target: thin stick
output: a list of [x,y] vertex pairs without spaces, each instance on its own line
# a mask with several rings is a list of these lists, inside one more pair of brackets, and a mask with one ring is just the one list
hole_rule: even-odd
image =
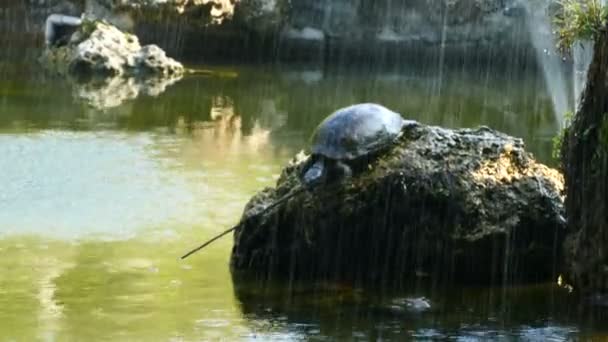
[[[223,232],[190,251],[181,257],[182,260],[197,252],[206,247],[217,240],[234,231],[245,222],[252,217],[247,217],[235,226]],[[303,187],[297,187],[289,193],[273,203],[266,208],[255,216],[257,216],[267,212],[275,207],[305,190]]]
[[181,259],[184,259],[193,254],[204,248],[212,243],[217,240],[230,233],[240,226],[240,224],[238,225],[233,227],[223,232],[196,248],[190,251],[181,257]]

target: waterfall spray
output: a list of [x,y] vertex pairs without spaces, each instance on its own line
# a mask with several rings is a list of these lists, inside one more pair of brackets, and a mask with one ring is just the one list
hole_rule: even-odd
[[548,10],[549,2],[544,0],[541,4],[525,1],[527,27],[533,45],[535,50],[538,63],[542,70],[546,86],[552,101],[553,109],[556,120],[561,128],[563,127],[565,119],[565,113],[571,110],[568,82],[566,76],[564,59],[557,49],[557,43],[552,30],[552,20]]

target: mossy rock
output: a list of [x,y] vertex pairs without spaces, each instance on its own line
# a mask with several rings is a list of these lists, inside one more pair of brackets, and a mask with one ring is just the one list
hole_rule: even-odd
[[265,208],[300,185],[299,175],[309,156],[301,154],[285,168],[275,188],[267,188],[252,198],[242,215],[249,218],[236,230],[231,265],[234,272],[253,272],[262,277],[284,277],[292,279],[333,280],[398,286],[407,279],[423,275],[447,282],[454,281],[481,283],[551,281],[559,267],[559,257],[556,253],[564,237],[563,180],[559,172],[536,162],[525,150],[522,141],[487,128],[454,130],[422,125],[405,129],[404,134],[393,148],[345,183],[325,186],[295,197],[270,212],[259,214]]

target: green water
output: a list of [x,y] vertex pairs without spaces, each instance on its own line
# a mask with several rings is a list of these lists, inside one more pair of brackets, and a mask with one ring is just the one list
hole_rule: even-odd
[[[190,77],[170,86],[158,96],[143,95],[129,100],[109,91],[102,97],[110,108],[91,107],[81,89],[66,81],[42,76],[35,69],[20,71],[5,64],[0,70],[0,318],[0,341],[97,341],[292,340],[449,339],[463,341],[490,339],[565,340],[572,338],[608,336],[604,323],[576,316],[565,293],[551,284],[506,290],[481,288],[452,289],[447,296],[434,286],[415,283],[405,292],[393,293],[354,288],[344,284],[258,284],[232,278],[228,266],[232,238],[226,238],[183,262],[178,256],[205,239],[237,222],[247,200],[257,191],[274,183],[283,165],[306,144],[308,135],[321,119],[339,107],[363,101],[378,101],[410,118],[451,127],[466,127],[484,124],[524,138],[529,147],[542,161],[550,163],[551,137],[559,128],[541,80],[535,77],[453,71],[441,78],[429,70],[368,72],[362,70],[334,72],[290,68],[250,67],[232,68],[237,77]],[[423,296],[430,299],[433,310],[413,313],[394,303],[398,298]]]

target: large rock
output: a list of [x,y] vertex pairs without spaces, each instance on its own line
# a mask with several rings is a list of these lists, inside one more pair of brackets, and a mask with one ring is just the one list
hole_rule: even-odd
[[[535,22],[526,27],[528,0],[361,0],[50,0],[46,1],[28,0],[24,5],[0,4],[0,10],[6,6],[19,13],[25,13],[25,20],[14,13],[7,17],[8,23],[0,22],[0,26],[8,26],[12,31],[42,34],[43,21],[50,13],[78,15],[84,12],[91,18],[103,19],[122,29],[136,32],[143,41],[157,43],[172,53],[200,61],[256,58],[289,60],[296,59],[318,62],[330,61],[349,62],[366,61],[373,57],[389,63],[402,64],[404,60],[430,63],[471,61],[476,66],[485,61],[497,64],[534,63],[529,29],[538,26]],[[537,0],[540,9],[554,0]]]
[[180,17],[193,21],[197,24],[202,25],[206,25],[212,23],[221,23],[223,20],[232,18],[236,0],[117,0],[88,0],[86,1],[98,3],[103,8],[109,9],[113,12],[123,12],[132,13],[136,16],[142,14],[147,17],[153,16],[162,21],[171,18],[176,19]]
[[586,83],[577,112],[565,133],[562,148],[562,159],[567,189],[566,206],[568,217],[568,226],[569,234],[564,245],[567,269],[566,275],[579,293],[585,296],[598,296],[594,301],[608,307],[608,134],[608,71],[608,27],[604,27],[596,33],[593,50],[593,57],[587,73]]
[[519,28],[522,18],[515,9],[521,8],[521,4],[516,0],[454,0],[450,1],[438,0],[395,1],[388,0],[374,1],[326,0],[311,1],[304,0],[292,0],[292,15],[289,21],[292,26],[299,27],[304,26],[321,29],[337,37],[348,39],[394,40],[403,41],[421,41],[431,44],[448,43],[456,41],[462,43],[476,43],[486,41],[497,41],[506,37],[512,38],[513,34],[523,34]]
[[183,73],[184,69],[180,63],[166,56],[164,51],[155,45],[141,46],[136,36],[122,32],[115,27],[102,21],[85,21],[77,32],[73,34],[68,44],[60,47],[51,47],[46,50],[41,61],[48,67],[60,73],[66,73],[78,76],[146,76],[150,75],[174,77]]
[[[531,15],[530,8],[541,13],[547,4],[556,0],[543,0],[533,1],[539,6],[531,6],[527,0],[401,0],[242,0],[236,3],[235,21],[243,24],[249,31],[267,33],[259,43],[251,44],[252,48],[269,41],[276,41],[277,46],[265,47],[278,52],[276,58],[287,61],[311,61],[319,63],[337,62],[341,65],[366,61],[379,61],[391,65],[400,65],[404,63],[459,64],[470,62],[479,68],[479,63],[505,64],[523,68],[530,68],[536,64],[530,28],[540,26],[534,19],[536,15],[548,17],[546,13]],[[274,32],[275,36],[269,36],[268,32]]]
[[563,216],[563,180],[560,173],[537,162],[526,152],[522,141],[486,128],[454,130],[421,125],[408,129],[393,148],[343,185],[331,185],[300,194],[268,213],[263,213],[263,209],[300,184],[298,175],[307,157],[301,154],[284,170],[275,188],[268,188],[256,195],[245,208],[243,224],[236,230],[231,260],[233,272],[251,271],[265,277],[283,277],[322,280],[348,280],[356,282],[395,285],[410,277],[431,277],[439,281],[457,281],[492,283],[510,281],[547,281],[556,275],[565,222]]

